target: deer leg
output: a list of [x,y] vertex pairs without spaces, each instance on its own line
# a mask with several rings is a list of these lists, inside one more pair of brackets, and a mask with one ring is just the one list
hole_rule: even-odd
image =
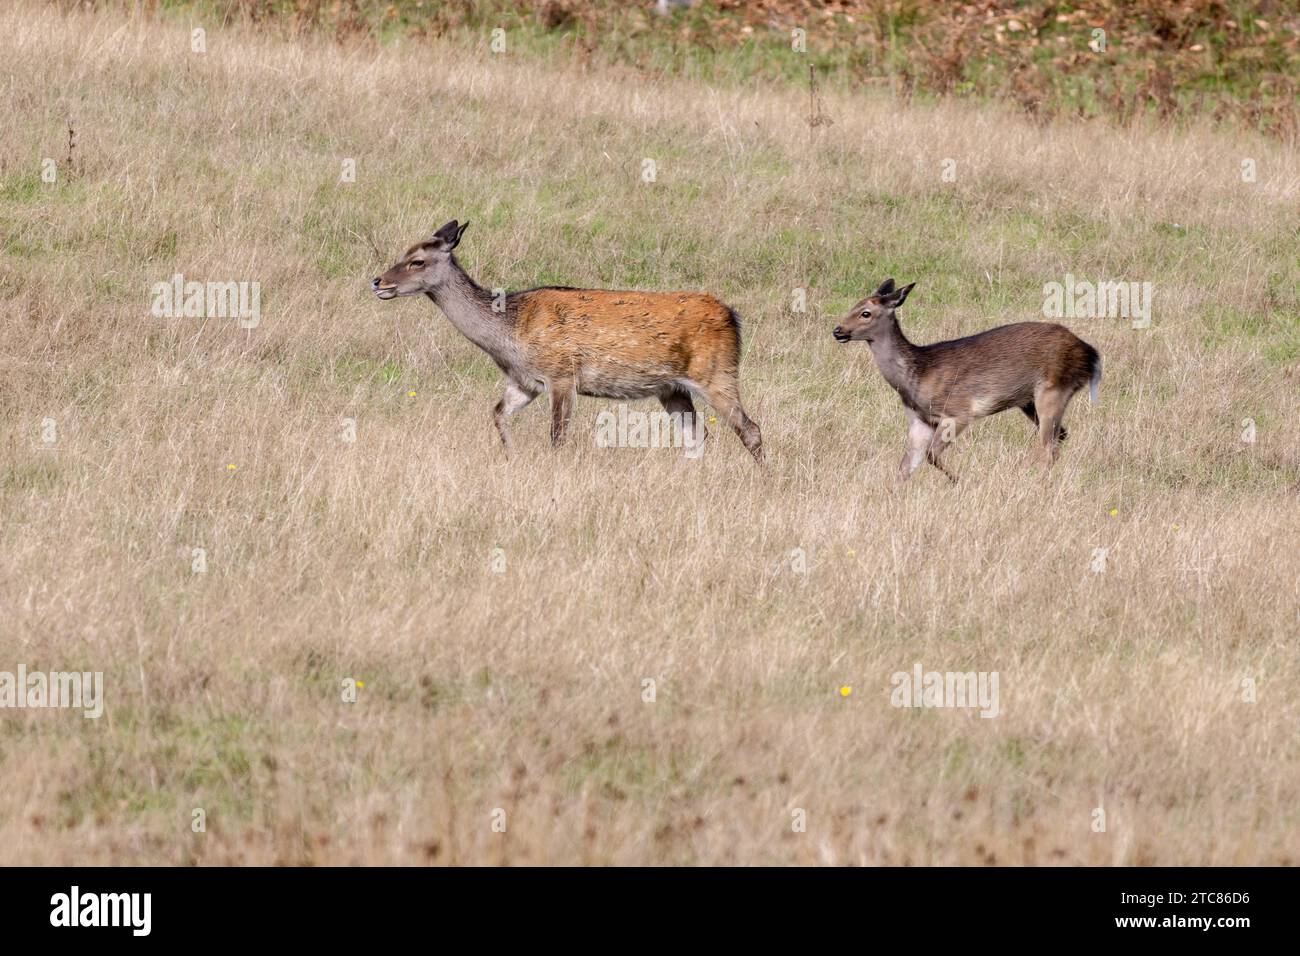
[[552,414],[551,438],[553,447],[560,447],[565,440],[575,398],[575,384],[571,381],[566,382],[552,382],[550,386]]
[[907,437],[907,448],[900,462],[898,478],[899,485],[905,482],[925,459],[935,434],[935,429],[926,423],[909,409],[908,414],[909,427]]
[[1040,388],[1035,394],[1035,405],[1037,410],[1042,460],[1046,469],[1050,470],[1059,453],[1059,445],[1063,432],[1061,420],[1072,393],[1063,392],[1055,388]]
[[495,425],[507,452],[511,452],[513,448],[506,422],[509,418],[532,402],[538,393],[526,391],[511,381],[507,386],[504,394],[494,408],[493,415]]
[[[1039,420],[1034,403],[1031,400],[1020,407],[1037,429],[1039,425]],[[1068,436],[1067,430],[1062,424],[1058,428],[1058,442],[1064,442]]]
[[670,417],[677,418],[675,423],[680,430],[687,457],[695,458],[702,454],[704,442],[708,432],[703,421],[696,411],[690,393],[683,389],[676,388],[660,393],[659,399],[663,407]]
[[748,417],[741,404],[735,383],[731,382],[721,385],[713,385],[703,389],[710,404],[734,429],[742,442],[758,464],[762,465],[764,461],[760,428],[757,423]]
[[939,470],[954,484],[958,481],[957,476],[941,460],[943,455],[955,440],[958,435],[966,428],[968,423],[950,418],[943,418],[936,429],[933,429],[933,435],[926,449],[926,456],[928,461]]

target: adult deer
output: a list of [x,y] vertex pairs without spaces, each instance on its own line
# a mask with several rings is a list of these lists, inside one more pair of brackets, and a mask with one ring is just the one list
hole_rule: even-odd
[[735,312],[708,293],[658,293],[543,287],[495,296],[472,280],[453,255],[468,225],[451,220],[428,239],[411,247],[393,267],[372,282],[373,291],[381,300],[425,293],[465,337],[488,353],[507,378],[505,393],[494,409],[494,422],[508,451],[511,446],[507,421],[543,392],[550,392],[552,409],[551,439],[558,447],[564,440],[576,395],[621,399],[657,398],[669,415],[681,420],[687,449],[697,449],[708,432],[695,413],[692,395],[701,396],[733,427],[756,462],[763,463],[760,428],[742,408],[739,394],[740,324]]
[[898,289],[890,277],[869,297],[858,302],[832,332],[837,342],[867,341],[880,372],[901,397],[908,419],[908,446],[900,465],[899,481],[905,481],[925,458],[954,482],[958,479],[942,462],[943,454],[959,434],[975,420],[1015,407],[1021,410],[1038,426],[1043,461],[1049,469],[1067,432],[1060,422],[1071,399],[1085,385],[1090,385],[1090,398],[1095,404],[1103,369],[1099,352],[1058,323],[1026,322],[997,327],[968,337],[926,345],[914,345],[903,334],[896,313],[916,283]]

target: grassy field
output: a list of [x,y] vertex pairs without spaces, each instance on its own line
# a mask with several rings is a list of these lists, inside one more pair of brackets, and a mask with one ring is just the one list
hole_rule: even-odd
[[487,49],[494,29],[505,30],[510,48],[552,63],[629,71],[649,76],[685,76],[717,84],[762,80],[806,82],[812,69],[820,82],[845,90],[887,90],[902,97],[1005,101],[1031,116],[1217,118],[1287,139],[1300,135],[1295,104],[1300,94],[1300,10],[1292,0],[1009,0],[952,3],[941,0],[699,0],[656,16],[654,0],[131,0],[57,0],[66,5],[156,8],[226,25],[244,23],[286,35],[320,30],[345,42],[402,36],[440,37]]
[[[989,104],[900,102],[831,88],[810,108],[807,92],[759,82],[726,86],[555,63],[432,37],[337,45],[324,38],[275,39],[239,25],[69,12],[25,1],[0,9],[4,127],[0,174],[0,669],[103,671],[107,706],[98,721],[67,710],[0,710],[0,863],[800,864],[1238,864],[1300,861],[1300,450],[1300,264],[1297,260],[1300,165],[1294,142],[1218,128],[1031,119]],[[596,448],[595,416],[615,403],[580,399],[569,446],[551,450],[543,401],[515,418],[516,457],[507,460],[490,425],[499,372],[425,300],[375,301],[367,282],[449,218],[472,221],[457,255],[485,287],[545,284],[712,290],[745,317],[744,401],[765,432],[765,471],[720,426],[698,462],[673,449]],[[915,282],[903,326],[922,343],[1042,315],[1044,285],[1067,276],[1153,283],[1151,327],[1113,318],[1068,321],[1106,359],[1100,404],[1074,403],[1061,462],[1045,481],[1023,416],[1000,415],[967,431],[950,456],[959,486],[926,468],[899,492],[890,485],[904,441],[903,412],[862,346],[838,347],[828,332],[846,308],[886,276]],[[999,673],[1001,714],[891,707],[891,674],[925,670]],[[152,286],[179,273],[192,280],[260,282],[261,322],[152,316]],[[190,26],[206,25],[205,53],[192,52]]]

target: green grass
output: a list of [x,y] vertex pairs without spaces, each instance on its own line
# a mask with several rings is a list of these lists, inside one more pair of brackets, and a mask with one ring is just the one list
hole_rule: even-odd
[[[499,54],[553,62],[592,60],[653,75],[675,75],[711,84],[762,83],[806,86],[811,68],[825,87],[844,90],[875,82],[920,95],[1012,99],[1036,113],[1118,118],[1135,113],[1171,111],[1186,117],[1226,112],[1262,129],[1294,136],[1294,78],[1300,70],[1295,12],[1282,2],[1159,2],[1133,7],[1083,1],[1064,5],[1038,0],[1007,0],[993,8],[994,17],[941,3],[853,4],[828,20],[822,8],[787,4],[722,9],[705,2],[660,19],[643,6],[596,0],[568,4],[573,16],[548,22],[540,4],[516,0],[482,0],[461,6],[422,0],[346,0],[341,7],[320,6],[304,20],[291,0],[164,0],[166,10],[215,24],[254,11],[262,28],[320,28],[345,37],[362,32],[385,40],[434,31],[489,50],[496,30],[505,30],[506,49]],[[1089,49],[1098,23],[1106,30],[1106,50]],[[795,28],[805,30],[803,53],[793,48]]]

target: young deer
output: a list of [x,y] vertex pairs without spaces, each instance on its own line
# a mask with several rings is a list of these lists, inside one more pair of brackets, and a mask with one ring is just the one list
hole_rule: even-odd
[[832,332],[837,342],[866,341],[883,376],[900,395],[909,421],[908,446],[900,465],[899,482],[905,481],[925,458],[954,482],[958,479],[942,462],[942,456],[960,432],[977,419],[1012,408],[1020,408],[1039,428],[1044,465],[1051,467],[1067,432],[1060,422],[1073,395],[1087,384],[1095,404],[1103,367],[1098,351],[1059,324],[1027,321],[998,327],[965,338],[918,346],[908,341],[899,326],[897,311],[916,283],[897,289],[890,277],[874,293],[859,302]]
[[506,421],[546,390],[552,397],[551,443],[562,444],[576,395],[621,399],[658,398],[668,415],[680,418],[685,447],[698,450],[708,432],[694,410],[692,394],[700,395],[733,427],[756,462],[763,463],[760,427],[745,414],[739,395],[740,328],[737,314],[711,295],[695,293],[655,293],[545,287],[510,293],[498,299],[468,276],[452,254],[468,225],[452,220],[426,240],[411,247],[393,268],[373,280],[372,289],[381,300],[424,293],[436,304],[459,331],[488,354],[507,377],[505,393],[494,409],[494,421],[507,450],[512,448]]

